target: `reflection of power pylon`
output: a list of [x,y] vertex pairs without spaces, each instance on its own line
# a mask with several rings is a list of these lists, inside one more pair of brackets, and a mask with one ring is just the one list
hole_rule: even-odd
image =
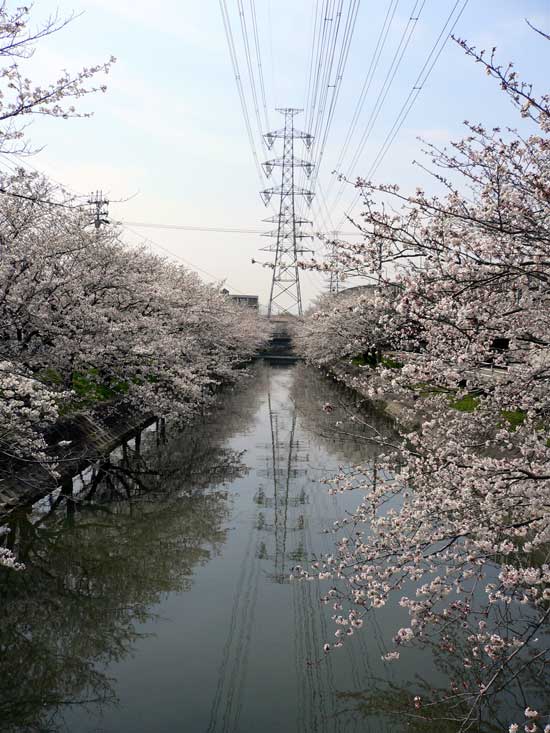
[[302,533],[304,526],[304,516],[299,514],[295,526],[289,527],[289,508],[304,505],[308,499],[303,488],[296,494],[291,494],[292,484],[299,477],[306,474],[306,469],[295,466],[306,459],[299,442],[295,439],[296,425],[296,411],[292,410],[287,437],[281,438],[282,428],[278,412],[273,409],[270,392],[268,392],[268,402],[270,423],[271,443],[266,445],[269,450],[266,470],[259,473],[272,480],[273,496],[268,496],[261,488],[255,498],[257,503],[267,509],[272,510],[272,523],[262,512],[262,529],[272,531],[274,535],[274,551],[270,554],[265,547],[262,548],[262,557],[273,559],[274,567],[270,577],[277,582],[285,582],[287,578],[287,559],[292,559],[295,553],[287,553],[287,540],[289,532],[297,531]]

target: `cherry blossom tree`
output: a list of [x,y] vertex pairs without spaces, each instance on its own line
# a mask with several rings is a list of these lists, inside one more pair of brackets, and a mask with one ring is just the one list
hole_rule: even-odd
[[[547,643],[550,615],[550,566],[547,561],[550,536],[550,323],[548,305],[550,297],[550,187],[549,96],[537,97],[512,69],[496,66],[494,51],[490,58],[462,43],[519,107],[522,116],[539,128],[530,134],[467,123],[467,137],[442,150],[427,144],[438,193],[430,195],[420,189],[408,196],[397,187],[358,180],[364,199],[361,244],[340,244],[335,256],[341,270],[372,276],[383,264],[395,273],[394,288],[379,287],[379,302],[366,314],[341,306],[336,309],[341,322],[335,329],[335,311],[317,314],[311,328],[318,330],[310,358],[322,365],[323,327],[327,343],[336,329],[353,348],[377,347],[381,329],[387,329],[395,346],[410,350],[401,369],[366,366],[361,375],[361,389],[375,399],[397,394],[420,426],[404,436],[398,450],[388,452],[375,484],[363,466],[349,467],[333,479],[332,491],[360,490],[363,496],[355,514],[341,522],[336,553],[297,574],[334,581],[324,600],[333,606],[337,638],[324,646],[327,653],[369,622],[369,614],[395,597],[410,616],[408,624],[395,631],[395,649],[386,656],[387,661],[398,659],[402,648],[432,640],[453,655],[452,630],[459,627],[465,634],[463,668],[476,670],[476,684],[456,690],[451,683],[444,699],[446,720],[455,721],[457,731],[468,730],[482,718],[490,700],[521,684],[526,674],[547,675],[550,656]],[[511,711],[526,732],[550,729],[549,709],[540,710],[541,698],[522,711]],[[435,702],[410,700],[415,709]],[[381,316],[380,300],[387,302]]]
[[35,29],[31,28],[30,7],[21,6],[10,9],[6,0],[0,2],[0,59],[4,60],[0,72],[2,87],[0,99],[0,153],[26,153],[31,152],[25,133],[26,124],[33,115],[48,116],[66,119],[70,117],[90,115],[78,112],[73,102],[88,94],[107,90],[104,84],[89,83],[100,73],[107,74],[115,60],[113,56],[105,63],[91,66],[74,73],[61,71],[58,78],[47,84],[35,84],[25,73],[25,60],[33,56],[37,42],[46,37],[63,29],[73,20],[72,16],[64,19],[57,15],[52,16]]
[[55,455],[47,451],[42,431],[62,411],[92,408],[98,401],[111,400],[138,412],[177,419],[188,418],[207,405],[216,386],[236,380],[236,368],[254,356],[267,328],[254,311],[238,306],[215,287],[202,283],[194,273],[153,254],[146,249],[127,246],[116,228],[93,229],[88,215],[43,177],[20,172],[8,181],[10,194],[0,198],[0,240],[3,248],[0,263],[0,338],[3,367],[1,375],[3,434],[0,440],[0,463],[7,474],[22,470],[21,463],[39,463],[55,478]]
[[[42,467],[55,481],[56,473],[55,447],[48,449],[43,432],[63,412],[90,408],[99,401],[112,400],[144,413],[183,419],[203,408],[216,386],[234,380],[237,367],[252,357],[266,330],[254,313],[238,307],[212,286],[204,285],[195,274],[154,255],[145,248],[128,247],[116,228],[92,229],[88,213],[61,188],[40,176],[21,171],[0,178],[0,386],[3,427],[0,439],[0,473],[4,478],[21,472],[29,464]],[[25,62],[33,55],[38,41],[63,29],[71,20],[55,15],[33,30],[30,24],[30,9],[23,6],[13,9],[0,2],[0,55],[5,61],[0,75],[3,81],[0,97],[0,153],[31,153],[25,132],[27,123],[35,115],[58,117],[88,116],[77,111],[73,101],[106,88],[93,82],[100,73],[107,74],[115,59],[72,73],[63,71],[56,80],[44,85],[34,84],[25,74]],[[0,564],[19,568],[10,552],[2,550]]]
[[[107,63],[89,67],[75,73],[61,72],[58,79],[46,84],[34,84],[25,73],[25,61],[32,57],[38,41],[64,28],[72,18],[62,19],[58,15],[52,16],[33,30],[30,24],[30,7],[21,6],[10,9],[4,0],[0,5],[0,56],[3,62],[0,73],[2,84],[0,92],[0,153],[30,153],[31,149],[24,131],[29,120],[36,115],[66,118],[80,115],[72,101],[92,92],[105,91],[106,86],[89,84],[99,73],[108,73],[114,60],[113,56]],[[41,430],[56,419],[60,392],[53,393],[23,362],[12,360],[9,355],[13,349],[8,347],[1,352],[0,381],[2,423],[3,427],[0,439],[0,454],[9,464],[12,460],[40,462],[52,472],[51,464],[46,460],[45,445]],[[17,569],[21,568],[8,549],[2,548],[0,552],[0,564]],[[28,193],[8,191],[9,181],[3,176],[0,180],[0,192],[4,197],[18,195],[24,202]],[[4,295],[8,293],[13,283],[11,276],[1,282]],[[33,218],[37,208],[26,212]],[[11,275],[17,279],[17,267]]]

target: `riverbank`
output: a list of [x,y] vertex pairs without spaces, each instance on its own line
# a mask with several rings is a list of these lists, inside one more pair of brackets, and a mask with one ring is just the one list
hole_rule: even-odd
[[385,400],[374,400],[369,396],[367,386],[365,382],[365,369],[348,362],[342,362],[326,368],[326,376],[343,385],[374,405],[376,409],[394,421],[397,426],[406,432],[412,431],[420,426],[423,418],[422,412],[419,411],[414,399],[404,400],[401,396],[399,399],[389,391]]
[[5,475],[0,485],[0,523],[7,521],[12,513],[24,506],[32,504],[63,485],[86,466],[105,457],[121,444],[133,438],[144,429],[157,420],[152,413],[137,412],[126,405],[114,402],[109,402],[97,405],[91,409],[62,417],[45,432],[44,436],[48,446],[47,453],[52,463],[48,465],[35,464],[27,469],[23,462],[16,462],[7,468],[11,473]]
[[[164,419],[158,417],[152,412],[141,411],[124,401],[111,399],[93,404],[89,408],[63,416],[45,430],[44,437],[48,447],[46,452],[50,461],[50,465],[14,460],[12,464],[2,466],[3,477],[0,481],[0,524],[6,522],[14,512],[37,501],[60,488],[65,489],[75,476],[87,467],[108,457],[115,449],[140,435],[142,431],[155,423],[161,433],[164,429]],[[212,396],[238,381],[240,377],[231,382],[225,381],[217,385],[210,385],[210,397],[206,397],[201,405],[201,411],[207,406]],[[254,361],[248,360],[235,365],[235,374],[246,370]],[[191,416],[189,423],[196,417]]]

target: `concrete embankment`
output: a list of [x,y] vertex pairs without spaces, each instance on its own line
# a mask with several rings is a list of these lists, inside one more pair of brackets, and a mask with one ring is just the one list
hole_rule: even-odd
[[373,400],[368,391],[368,384],[364,368],[343,362],[326,368],[327,376],[344,385],[369,401],[373,402],[378,409],[394,420],[397,425],[406,432],[413,430],[420,426],[424,416],[413,399],[405,400],[394,395],[390,392],[386,393],[383,400],[379,399]]

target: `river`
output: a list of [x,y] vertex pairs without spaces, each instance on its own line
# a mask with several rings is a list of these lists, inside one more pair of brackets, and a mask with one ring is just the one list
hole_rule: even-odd
[[[290,568],[334,547],[334,536],[326,531],[360,500],[354,492],[331,497],[322,479],[351,461],[371,462],[376,476],[376,449],[365,440],[366,426],[352,428],[344,419],[356,408],[355,398],[303,365],[279,367],[257,364],[241,386],[223,393],[214,411],[184,430],[148,431],[117,450],[104,465],[75,478],[73,498],[51,497],[17,516],[11,527],[11,541],[28,567],[22,573],[5,572],[0,583],[2,618],[0,622],[0,713],[2,730],[96,733],[241,733],[397,731],[412,729],[389,714],[393,705],[427,682],[437,685],[441,674],[426,660],[419,680],[419,652],[405,653],[398,667],[386,664],[380,657],[391,648],[391,636],[406,617],[397,604],[387,606],[374,623],[339,650],[323,656],[323,642],[335,639],[329,608],[319,603],[324,589],[316,582],[289,582]],[[392,426],[384,417],[371,412],[368,422],[389,436]]]

